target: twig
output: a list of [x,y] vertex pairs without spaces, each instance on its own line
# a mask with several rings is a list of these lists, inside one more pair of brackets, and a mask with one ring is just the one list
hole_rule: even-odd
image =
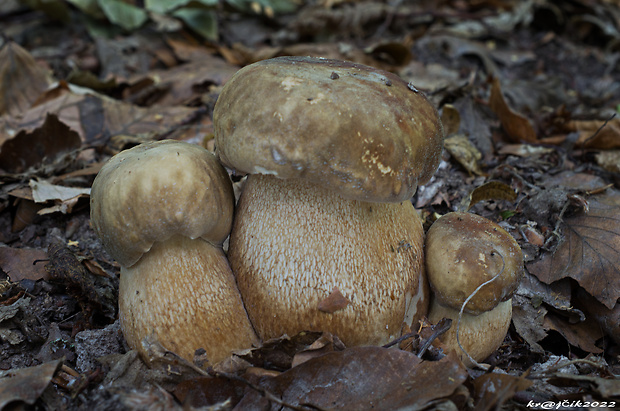
[[[576,359],[565,362],[556,364],[548,369],[529,374],[528,378],[537,379],[546,378],[544,374],[552,373],[558,371],[563,368],[576,364],[585,364],[590,365],[596,368],[604,370],[609,372],[608,368],[602,364],[590,360],[584,359]],[[620,376],[614,374],[610,372],[615,378],[620,378]]]
[[600,133],[603,128],[607,126],[608,122],[615,118],[616,114],[617,113],[614,113],[598,128],[596,132],[582,142],[581,147],[583,150],[584,145],[589,141],[593,139]]
[[503,255],[495,250],[491,250],[491,256],[498,254],[502,260],[502,267],[499,273],[489,280],[479,285],[467,298],[462,305],[459,313],[456,330],[456,337],[458,346],[467,357],[471,361],[473,365],[484,370],[488,370],[488,367],[481,364],[474,360],[468,352],[463,347],[460,342],[459,336],[460,326],[462,318],[463,313],[466,306],[469,302],[476,294],[479,291],[486,285],[489,284],[498,278],[503,272],[505,268],[505,261]]
[[436,324],[435,329],[434,327],[433,333],[422,345],[418,354],[417,355],[420,359],[426,351],[431,345],[433,341],[446,332],[450,329],[452,324],[452,320],[448,318],[444,318]]

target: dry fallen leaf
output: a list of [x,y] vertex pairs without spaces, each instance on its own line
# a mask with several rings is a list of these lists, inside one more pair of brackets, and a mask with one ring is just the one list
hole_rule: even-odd
[[[0,147],[0,160],[1,168],[12,173],[23,173],[32,168],[38,169],[44,166],[52,164],[56,162],[61,169],[66,167],[66,161],[62,161],[66,155],[80,148],[81,142],[78,134],[61,121],[54,115],[49,113],[42,117],[46,120],[38,127],[30,132],[23,129],[12,138],[5,141]],[[46,174],[52,171],[48,170]]]
[[545,328],[559,332],[569,343],[585,351],[598,354],[604,351],[595,345],[596,341],[604,336],[598,324],[592,321],[584,321],[573,324],[558,316],[551,313],[545,317],[543,325]]
[[351,302],[342,294],[338,288],[334,288],[330,295],[323,300],[318,304],[318,310],[330,314],[343,309],[347,307]]
[[620,118],[616,117],[608,121],[603,120],[573,121],[566,126],[571,131],[578,131],[579,137],[575,145],[577,148],[600,149],[604,150],[609,149],[616,149],[620,148]]
[[465,210],[468,210],[479,202],[490,200],[504,200],[513,202],[516,200],[517,196],[516,192],[507,184],[497,181],[489,181],[473,190],[468,198],[464,198],[466,205]]
[[26,279],[35,281],[42,279],[49,280],[49,275],[45,269],[45,263],[34,264],[38,260],[47,260],[47,251],[40,249],[14,248],[10,247],[0,247],[0,268],[3,272],[7,273],[11,281],[16,282]]
[[589,212],[570,217],[564,218],[563,241],[553,253],[545,255],[542,259],[526,265],[528,271],[544,282],[548,284],[566,277],[573,278],[587,291],[610,309],[614,307],[620,294],[620,194],[608,191],[604,194],[589,198]]
[[2,85],[0,95],[0,115],[7,113],[11,115],[16,115],[28,109],[41,93],[47,89],[52,82],[51,72],[36,62],[29,52],[14,42],[8,41],[0,50],[0,79],[2,79]]
[[[310,405],[322,409],[348,409],[355,410],[378,409],[422,409],[432,401],[450,396],[467,379],[467,372],[456,356],[448,356],[436,362],[420,360],[416,355],[401,350],[376,347],[355,347],[339,352],[333,352],[310,360],[273,378],[264,379],[261,385],[264,389],[281,399],[284,403],[296,406]],[[237,409],[268,409],[267,399],[252,391],[237,405]],[[275,403],[270,409],[281,409]]]
[[523,141],[533,143],[538,141],[536,133],[531,123],[527,118],[511,109],[506,102],[502,94],[501,87],[499,79],[496,76],[493,80],[489,102],[490,109],[495,112],[499,119],[511,142],[518,143]]
[[32,405],[37,401],[49,384],[54,375],[61,365],[63,360],[56,360],[33,367],[9,370],[0,372],[0,409],[4,409],[9,403],[20,402]]
[[158,106],[145,108],[123,102],[98,94],[91,90],[72,86],[60,82],[57,87],[45,93],[38,103],[18,118],[12,118],[0,117],[0,142],[4,135],[11,135],[14,129],[26,132],[40,126],[47,114],[52,113],[56,115],[59,121],[63,123],[78,134],[83,142],[90,145],[103,145],[113,136],[121,134],[130,135],[154,136],[165,135],[176,130],[196,113],[198,109],[180,106],[162,107]]
[[444,148],[471,174],[482,175],[484,174],[480,168],[478,161],[482,158],[482,154],[480,152],[469,140],[465,135],[457,134],[449,137],[444,140]]
[[473,381],[474,389],[474,395],[476,403],[476,410],[494,410],[501,409],[504,404],[513,397],[516,392],[525,390],[531,386],[533,382],[526,379],[526,375],[516,376],[504,374],[488,373],[477,378]]

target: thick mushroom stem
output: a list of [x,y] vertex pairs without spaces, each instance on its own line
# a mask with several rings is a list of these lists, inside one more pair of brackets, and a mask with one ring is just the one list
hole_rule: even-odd
[[[442,305],[433,297],[428,316],[429,320],[433,323],[437,323],[443,318],[449,318],[453,320],[451,328],[441,337],[442,343],[455,350],[464,364],[468,367],[475,365],[468,357],[467,353],[477,362],[482,361],[494,352],[502,343],[508,331],[510,324],[512,312],[512,299],[500,303],[493,309],[477,315],[462,313],[459,327],[459,341],[457,342],[457,323],[459,319],[459,311]],[[461,347],[457,343],[460,341]]]
[[226,358],[232,350],[248,348],[257,340],[247,316],[231,270],[222,249],[200,239],[191,239],[177,235],[163,242],[159,242],[134,265],[121,268],[119,299],[121,328],[129,345],[139,351],[144,358],[148,358],[147,347],[143,344],[145,337],[153,336],[164,347],[191,361],[197,348],[205,348],[209,362],[213,364]]
[[[423,231],[420,219],[409,200],[399,203],[373,203],[344,199],[334,192],[303,180],[282,180],[273,176],[252,175],[247,178],[239,203],[230,241],[229,258],[250,318],[259,336],[266,339],[286,334],[292,335],[305,330],[328,331],[338,336],[349,346],[382,344],[399,335],[404,320],[410,324],[427,313],[428,291],[423,280]],[[339,293],[340,303],[319,309],[319,304]]]

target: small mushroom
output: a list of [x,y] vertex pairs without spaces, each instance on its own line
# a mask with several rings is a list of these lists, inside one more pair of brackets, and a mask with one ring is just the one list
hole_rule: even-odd
[[337,335],[349,346],[382,344],[399,335],[404,320],[410,324],[426,313],[428,301],[423,269],[423,231],[420,219],[410,200],[418,185],[427,181],[435,171],[441,156],[443,132],[436,110],[421,93],[412,90],[407,83],[394,74],[350,62],[308,57],[281,57],[255,63],[240,70],[223,88],[214,109],[214,127],[217,152],[222,162],[241,173],[249,173],[239,201],[230,241],[229,258],[250,317],[260,337],[266,339],[307,330],[328,331]]
[[[431,304],[428,317],[434,324],[443,318],[453,318],[452,328],[441,337],[442,342],[457,351],[464,363],[470,366],[475,362],[482,361],[498,348],[504,339],[511,321],[512,309],[511,298],[523,275],[523,257],[520,247],[511,235],[494,222],[475,214],[458,212],[451,212],[436,220],[427,233],[425,245],[427,274],[432,293]],[[458,328],[459,343],[467,354],[462,351],[458,345],[456,334]],[[460,310],[464,311],[458,323]]]
[[204,348],[211,364],[228,357],[233,349],[249,348],[257,339],[245,311],[234,277],[221,247],[231,228],[234,202],[231,183],[226,172],[213,154],[196,145],[170,140],[143,144],[117,154],[102,167],[93,184],[91,192],[91,222],[105,249],[121,266],[119,297],[119,314],[122,330],[129,346],[148,358],[147,347],[143,346],[145,337],[155,338],[166,349],[192,361],[196,349]]

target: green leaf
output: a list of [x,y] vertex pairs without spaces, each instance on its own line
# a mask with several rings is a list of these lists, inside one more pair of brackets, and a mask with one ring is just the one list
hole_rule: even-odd
[[184,8],[178,10],[173,13],[173,16],[181,19],[190,28],[208,40],[217,40],[218,37],[217,22],[216,16],[214,12],[210,10],[195,8]]
[[181,7],[185,6],[193,0],[145,0],[145,8],[150,11],[157,13],[164,14]]
[[72,4],[80,10],[87,15],[97,19],[101,19],[106,18],[100,7],[97,0],[68,0],[68,2]]
[[98,0],[98,4],[105,14],[108,19],[113,23],[127,30],[133,30],[138,28],[144,24],[148,18],[147,14],[144,10],[118,0]]

